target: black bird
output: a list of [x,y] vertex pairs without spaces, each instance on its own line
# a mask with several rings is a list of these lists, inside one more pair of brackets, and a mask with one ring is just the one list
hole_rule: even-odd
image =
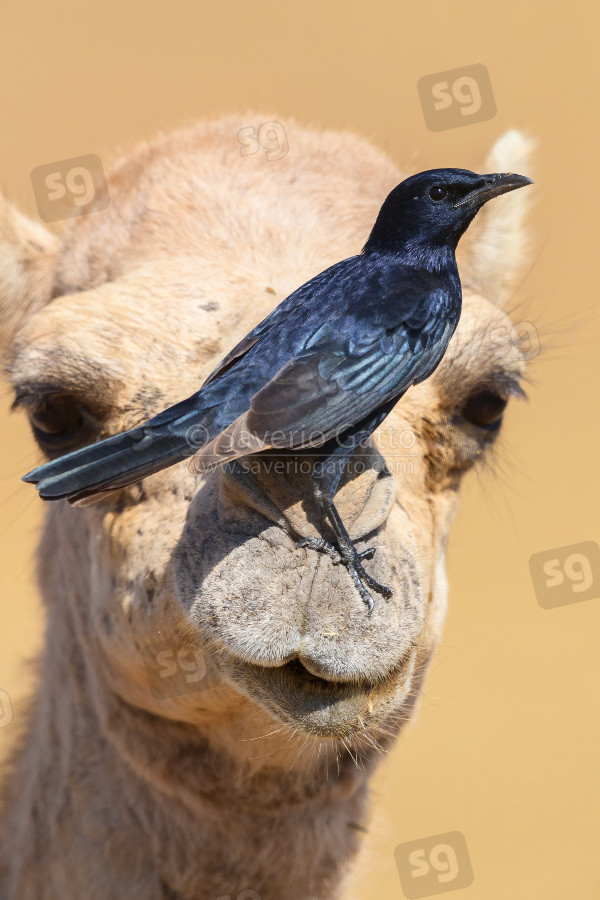
[[35,469],[22,480],[36,484],[42,499],[67,499],[74,505],[85,505],[194,454],[196,471],[206,471],[232,459],[271,448],[299,451],[318,446],[319,461],[313,471],[316,496],[332,527],[337,548],[320,539],[305,539],[297,545],[325,552],[345,565],[370,613],[374,605],[369,588],[389,597],[392,592],[369,576],[361,562],[375,551],[357,552],[332,501],[352,453],[369,438],[410,386],[427,379],[440,363],[460,318],[462,294],[455,254],[457,243],[483,204],[492,198],[533,182],[517,174],[478,174],[462,169],[434,169],[412,176],[393,189],[384,202],[362,253],[337,263],[298,288],[244,338],[214,370],[198,392],[133,429],[68,454]]

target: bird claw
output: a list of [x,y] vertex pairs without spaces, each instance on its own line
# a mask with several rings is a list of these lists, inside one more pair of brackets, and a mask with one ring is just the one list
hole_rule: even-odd
[[368,559],[372,559],[376,552],[376,548],[369,548],[365,550],[358,553],[358,558],[361,560]]
[[367,608],[369,617],[374,609],[374,601],[366,586],[388,599],[393,596],[392,590],[378,582],[367,573],[362,564],[363,559],[372,559],[376,552],[376,548],[369,548],[360,552],[353,546],[338,548],[324,540],[320,538],[304,538],[295,545],[297,549],[305,548],[314,550],[325,554],[331,559],[334,565],[344,564]]
[[339,553],[333,545],[320,538],[307,537],[300,540],[296,545],[296,549],[303,549],[301,548],[311,549],[323,553],[331,558],[334,564],[338,565],[341,560]]
[[[356,553],[356,559],[360,560],[367,559],[372,559],[376,552],[375,548],[370,548],[364,551]],[[334,565],[344,564],[345,561],[338,551],[336,551],[336,558],[333,562]]]

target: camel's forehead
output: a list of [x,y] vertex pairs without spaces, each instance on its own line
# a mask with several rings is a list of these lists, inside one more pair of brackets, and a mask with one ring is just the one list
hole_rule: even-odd
[[237,138],[240,122],[227,120],[212,126],[203,126],[138,148],[108,172],[109,207],[74,220],[66,231],[55,264],[50,301],[26,323],[17,340],[14,370],[30,369],[34,379],[36,367],[69,368],[69,377],[80,377],[76,370],[101,370],[108,382],[127,384],[129,393],[140,388],[136,375],[140,370],[170,396],[171,384],[178,398],[252,327],[297,287],[336,261],[360,251],[383,198],[401,177],[393,165],[373,147],[352,135],[321,133],[286,124],[287,135],[296,150],[274,164],[263,156],[243,158]]
[[270,275],[273,270],[294,268],[308,255],[311,276],[332,262],[358,251],[366,239],[383,199],[402,177],[392,162],[368,143],[354,135],[315,131],[286,121],[285,134],[292,150],[282,158],[270,161],[263,152],[243,156],[238,133],[244,122],[230,119],[204,125],[139,146],[107,172],[109,202],[106,209],[79,217],[67,229],[55,269],[54,296],[95,287],[127,276],[141,267],[162,260],[167,264],[175,258],[217,262],[235,278],[236,270],[251,267]]

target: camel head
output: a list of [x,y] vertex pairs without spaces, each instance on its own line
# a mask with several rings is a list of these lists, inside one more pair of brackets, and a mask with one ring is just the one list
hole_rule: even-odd
[[[389,601],[378,596],[370,618],[344,567],[324,555],[295,547],[300,538],[328,532],[311,497],[310,458],[273,453],[243,459],[222,470],[198,476],[183,462],[84,509],[48,503],[38,571],[50,617],[61,608],[70,623],[72,644],[61,647],[67,657],[76,643],[97,695],[187,726],[210,726],[213,737],[234,726],[249,739],[288,729],[313,741],[394,730],[412,709],[427,662],[440,637],[446,606],[445,549],[463,475],[494,449],[505,404],[518,393],[526,356],[503,309],[522,267],[525,192],[494,200],[480,213],[458,249],[465,301],[461,322],[442,364],[428,381],[411,389],[350,467],[335,501],[354,539],[377,552],[366,568],[395,592]],[[4,202],[0,212],[0,345],[17,406],[29,416],[42,460],[133,426],[193,392],[230,348],[294,289],[332,263],[361,251],[384,197],[405,175],[369,144],[352,135],[316,131],[284,122],[290,152],[283,158],[241,154],[237,134],[248,122],[229,119],[163,137],[135,149],[107,173],[109,198],[95,199],[57,237]],[[517,132],[507,132],[478,170],[530,172],[529,143]]]

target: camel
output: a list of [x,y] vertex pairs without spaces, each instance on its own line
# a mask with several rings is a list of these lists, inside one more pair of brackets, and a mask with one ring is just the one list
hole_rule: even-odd
[[[464,474],[493,450],[506,401],[519,394],[526,356],[511,334],[505,309],[525,260],[526,191],[487,204],[458,248],[465,303],[460,325],[436,374],[407,393],[368,445],[357,452],[335,500],[358,546],[377,548],[368,570],[395,592],[368,616],[346,570],[326,555],[296,549],[297,542],[325,531],[310,500],[308,459],[274,452],[243,459],[215,472],[196,475],[184,461],[85,508],[48,504],[38,558],[39,583],[47,614],[46,638],[30,720],[4,783],[0,852],[0,896],[5,900],[251,900],[347,898],[369,817],[369,782],[377,765],[413,713],[429,661],[440,639],[448,597],[443,555]],[[0,210],[0,350],[17,406],[28,415],[43,459],[125,429],[192,393],[229,349],[291,291],[334,262],[360,251],[384,197],[406,174],[363,138],[282,122],[290,152],[277,158],[240,152],[238,132],[268,115],[205,123],[141,144],[107,172],[108,196],[95,197],[57,236],[3,200]],[[480,171],[530,171],[531,142],[511,130],[497,141]]]

